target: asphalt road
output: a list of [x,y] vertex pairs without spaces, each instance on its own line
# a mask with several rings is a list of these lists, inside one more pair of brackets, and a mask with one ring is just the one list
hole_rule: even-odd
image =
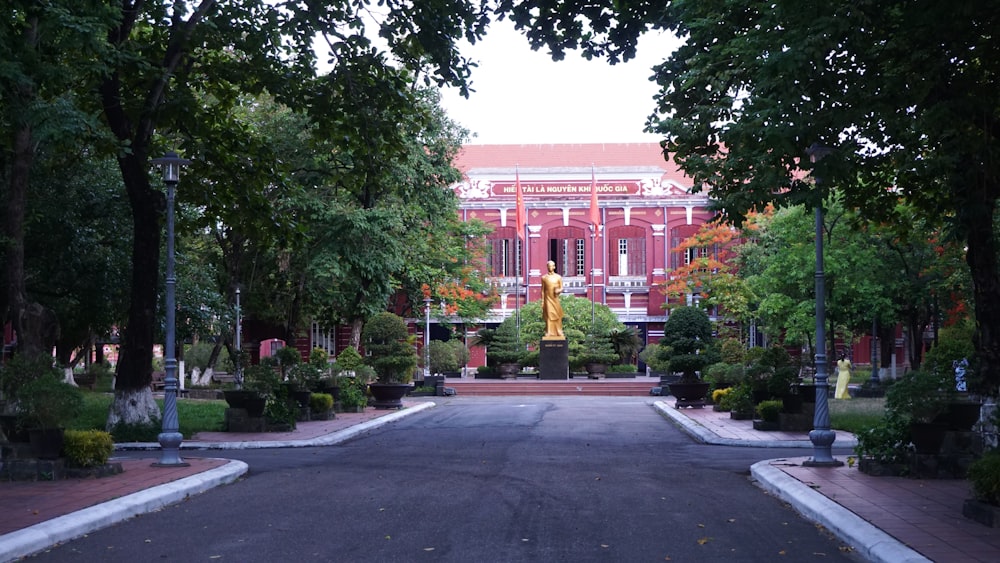
[[825,532],[752,484],[747,470],[756,460],[803,455],[803,450],[772,450],[698,445],[651,409],[651,398],[438,398],[438,406],[335,447],[184,453],[246,460],[251,468],[246,478],[167,508],[94,533],[36,556],[39,561],[180,561],[281,562],[285,561],[624,562],[685,561],[859,561],[857,557]]

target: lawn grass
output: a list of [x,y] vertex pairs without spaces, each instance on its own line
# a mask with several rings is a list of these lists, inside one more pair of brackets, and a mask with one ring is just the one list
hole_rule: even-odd
[[829,404],[831,427],[835,429],[855,433],[865,428],[873,426],[883,418],[885,413],[885,398],[854,398],[847,400],[840,400],[830,399]]
[[[177,402],[179,429],[186,439],[201,431],[223,431],[226,402],[217,400],[195,400],[179,398]],[[67,428],[83,430],[90,429],[104,430],[106,425],[108,412],[112,399],[112,395],[108,393],[90,392],[84,391],[84,411]],[[163,399],[156,400],[162,412],[163,404]]]

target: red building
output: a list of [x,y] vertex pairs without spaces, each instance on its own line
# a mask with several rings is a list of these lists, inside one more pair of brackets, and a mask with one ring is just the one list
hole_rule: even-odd
[[[540,299],[540,280],[550,259],[556,263],[556,271],[563,276],[565,292],[608,305],[622,322],[637,328],[648,340],[658,340],[665,320],[664,295],[655,287],[666,280],[670,270],[692,258],[674,249],[711,217],[705,194],[690,194],[692,183],[674,164],[665,160],[659,144],[466,145],[455,162],[466,178],[453,188],[460,199],[460,212],[464,220],[479,219],[495,227],[490,239],[489,276],[502,297],[487,322],[498,322],[511,315],[519,305]],[[524,206],[523,232],[519,236],[517,223],[518,183]]]

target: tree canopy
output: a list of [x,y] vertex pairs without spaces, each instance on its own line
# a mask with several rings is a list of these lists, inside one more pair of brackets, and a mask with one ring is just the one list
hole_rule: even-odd
[[[691,178],[717,202],[719,213],[738,224],[751,212],[770,204],[820,206],[831,189],[841,189],[845,207],[861,210],[867,217],[899,221],[897,202],[904,199],[913,211],[947,224],[950,234],[965,242],[974,289],[977,322],[976,347],[984,392],[996,393],[1000,380],[1000,279],[994,220],[1000,189],[1000,93],[995,86],[1000,72],[1000,44],[995,39],[1000,13],[992,3],[968,0],[946,3],[895,1],[845,4],[824,2],[658,2],[600,3],[566,0],[547,3],[523,2],[513,6],[514,18],[535,44],[548,44],[557,59],[565,48],[581,47],[589,56],[629,57],[639,34],[650,28],[671,30],[686,42],[653,70],[661,91],[647,128],[664,136],[663,148]],[[816,143],[836,150],[814,166],[806,157],[806,148]],[[813,182],[816,172],[824,182]]]

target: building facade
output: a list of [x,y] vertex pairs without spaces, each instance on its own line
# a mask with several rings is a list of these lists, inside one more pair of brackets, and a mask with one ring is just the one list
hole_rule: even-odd
[[[463,220],[480,219],[495,228],[489,237],[488,276],[501,297],[488,322],[500,322],[526,303],[540,299],[541,279],[550,260],[556,263],[556,270],[563,278],[565,292],[607,305],[623,323],[636,328],[649,342],[662,335],[665,298],[657,286],[668,280],[669,272],[693,257],[675,248],[711,217],[705,194],[691,194],[692,183],[673,163],[666,160],[658,143],[631,144],[466,145],[455,163],[465,176],[462,182],[454,186]],[[518,232],[518,190],[523,204],[522,232]]]

